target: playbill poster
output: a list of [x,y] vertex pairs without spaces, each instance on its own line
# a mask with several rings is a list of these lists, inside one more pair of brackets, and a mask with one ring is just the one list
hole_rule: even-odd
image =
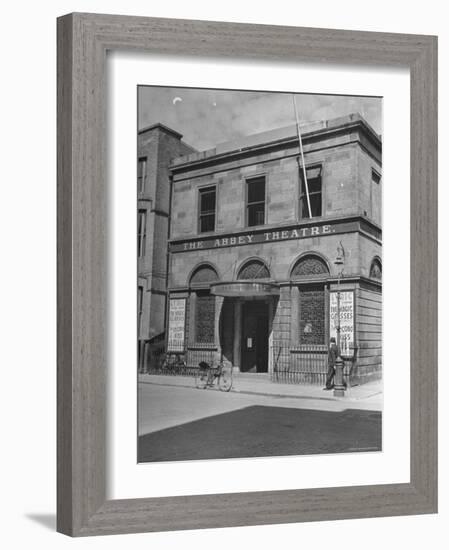
[[354,291],[343,291],[339,293],[337,292],[330,292],[330,336],[337,338],[338,328],[340,331],[340,345],[342,356],[352,356],[354,352]]
[[184,349],[185,327],[185,299],[181,298],[182,299],[171,299],[169,303],[169,321],[167,350],[171,352],[182,352]]

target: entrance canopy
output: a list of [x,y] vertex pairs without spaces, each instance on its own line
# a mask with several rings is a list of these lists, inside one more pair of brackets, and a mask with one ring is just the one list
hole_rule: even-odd
[[210,289],[211,294],[226,297],[256,297],[277,296],[280,294],[279,287],[276,283],[255,281],[254,279],[249,281],[223,282],[219,282],[211,284]]

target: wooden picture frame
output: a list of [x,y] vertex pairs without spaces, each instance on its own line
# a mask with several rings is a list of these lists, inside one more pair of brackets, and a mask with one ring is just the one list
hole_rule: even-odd
[[[57,530],[75,536],[189,529],[432,513],[437,511],[437,38],[429,36],[272,26],[75,13],[58,18],[58,451]],[[318,61],[334,63],[378,64],[409,67],[411,78],[411,337],[410,483],[289,490],[118,500],[106,500],[106,402],[105,389],[108,358],[106,346],[107,290],[105,286],[107,263],[106,205],[107,201],[105,146],[106,90],[105,67],[107,50],[129,50],[152,53],[188,54],[197,56],[240,57],[285,61]]]

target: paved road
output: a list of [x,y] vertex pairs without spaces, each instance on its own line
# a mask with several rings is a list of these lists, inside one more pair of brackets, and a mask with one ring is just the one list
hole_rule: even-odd
[[346,408],[343,403],[321,401],[317,410],[317,402],[271,396],[247,395],[206,390],[141,383],[139,387],[139,462],[192,460],[222,458],[300,455],[304,454],[381,451],[381,412]]

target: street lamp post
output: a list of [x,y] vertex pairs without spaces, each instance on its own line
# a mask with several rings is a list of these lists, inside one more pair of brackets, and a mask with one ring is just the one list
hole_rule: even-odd
[[345,259],[345,253],[343,245],[340,240],[340,245],[337,249],[337,256],[334,264],[341,267],[338,272],[337,289],[337,324],[336,328],[337,334],[337,357],[335,367],[334,390],[334,396],[344,397],[345,393],[344,374],[344,363],[341,354],[341,329],[340,306],[340,285],[343,274]]

